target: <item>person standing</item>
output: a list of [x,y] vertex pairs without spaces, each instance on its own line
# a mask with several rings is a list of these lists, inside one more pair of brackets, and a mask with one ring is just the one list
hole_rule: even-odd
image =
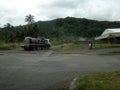
[[92,49],[93,45],[92,41],[89,41],[89,45],[88,43],[89,49]]

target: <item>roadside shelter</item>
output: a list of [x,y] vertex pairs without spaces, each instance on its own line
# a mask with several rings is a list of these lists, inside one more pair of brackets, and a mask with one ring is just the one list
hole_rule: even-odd
[[120,43],[120,28],[116,28],[112,29],[105,29],[105,30],[101,35],[101,36],[95,38],[95,40],[99,40],[103,42],[109,42],[108,39],[110,35],[114,37],[115,37],[115,39],[114,43]]

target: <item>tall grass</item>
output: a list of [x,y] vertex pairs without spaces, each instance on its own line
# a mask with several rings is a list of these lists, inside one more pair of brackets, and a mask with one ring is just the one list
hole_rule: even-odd
[[17,47],[18,47],[19,43],[8,43],[0,42],[0,50],[11,50]]

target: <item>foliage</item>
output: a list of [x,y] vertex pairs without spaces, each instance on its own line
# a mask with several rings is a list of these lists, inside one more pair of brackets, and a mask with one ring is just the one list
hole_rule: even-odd
[[8,42],[12,42],[16,41],[18,36],[17,36],[16,32],[17,34],[17,32],[14,27],[15,26],[10,25],[12,24],[7,23],[4,27],[5,28],[1,28],[0,33],[0,37],[2,42],[3,40],[7,43]]
[[115,40],[116,39],[114,35],[109,34],[108,39],[111,45],[112,44],[113,44]]
[[34,23],[34,16],[30,14],[26,16],[25,21],[26,23],[27,21],[29,25],[30,24]]
[[0,40],[2,41],[9,42],[22,41],[26,36],[39,37],[44,37],[52,39],[54,38],[59,39],[69,37],[82,37],[93,38],[100,35],[106,28],[120,28],[120,22],[114,22],[102,21],[90,20],[82,18],[75,18],[71,17],[61,18],[49,21],[41,21],[35,22],[34,20],[34,16],[30,15],[27,15],[25,19],[26,23],[27,22],[29,23],[26,25],[15,26],[17,27],[10,25],[12,24],[7,24],[2,28],[0,28]]
[[94,73],[96,74],[83,75],[79,77],[75,84],[75,88],[76,86],[75,90],[120,90],[120,84],[119,86],[120,82],[120,72],[110,72],[106,73]]

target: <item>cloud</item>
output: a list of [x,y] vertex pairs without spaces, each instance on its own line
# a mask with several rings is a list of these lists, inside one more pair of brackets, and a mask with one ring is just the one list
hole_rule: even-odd
[[82,17],[86,17],[91,19],[104,20],[120,20],[118,19],[120,16],[119,17],[120,12],[119,10],[120,8],[120,7],[118,3],[119,3],[120,3],[120,1],[118,2],[118,0],[116,0],[116,3],[115,0],[113,1],[104,0],[100,0],[96,1],[97,0],[93,0],[91,1],[90,1],[82,6],[83,7],[78,7],[80,8],[76,10],[74,14],[78,16],[80,15]]
[[69,16],[81,18],[86,18],[100,20],[107,20],[111,21],[112,20],[116,20],[116,21],[120,20],[120,4],[119,6],[120,1],[118,0],[0,0],[0,24],[4,24],[9,22],[14,25],[25,24],[24,19],[26,15],[31,14],[35,16],[35,20],[37,21],[42,20],[50,20],[52,19],[65,17]]
[[39,9],[38,13],[36,14],[43,16],[45,18],[46,15],[48,17],[45,19],[51,19],[63,17],[69,16],[73,16],[74,15],[74,11],[77,9],[81,2],[82,4],[86,1],[89,1],[87,0],[54,0],[54,2],[48,3],[44,4],[46,5],[42,4],[44,5],[39,5],[38,9]]
[[119,18],[120,10],[119,12],[120,7],[119,5],[120,1],[118,0],[110,0],[112,1],[106,0],[55,0],[54,2],[50,3],[49,3],[44,7],[43,8],[41,7],[44,11],[41,10],[41,11],[37,13],[41,13],[41,15],[47,16],[47,19],[61,17],[59,16],[64,17],[69,16],[78,17],[80,18],[81,17],[93,19],[102,20],[119,20]]

